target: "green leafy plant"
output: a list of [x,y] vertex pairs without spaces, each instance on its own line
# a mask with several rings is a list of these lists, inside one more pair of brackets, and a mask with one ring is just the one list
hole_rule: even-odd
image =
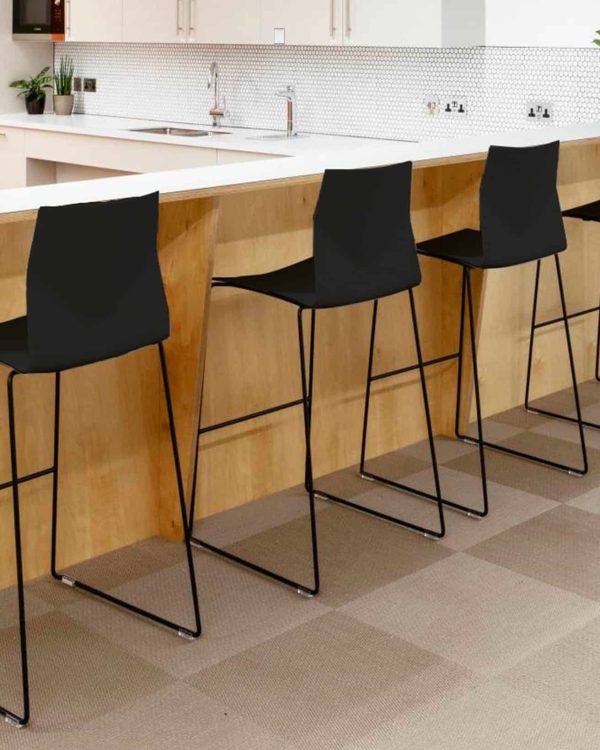
[[593,42],[596,46],[600,46],[600,30],[599,30],[595,32],[598,38],[594,39]]
[[71,57],[65,57],[60,60],[58,70],[54,76],[55,88],[56,94],[59,95],[66,96],[71,95],[72,91],[74,71],[74,63]]
[[45,67],[36,75],[24,80],[19,80],[13,81],[10,85],[11,88],[15,88],[20,90],[18,95],[23,96],[28,100],[40,100],[45,97],[45,93],[44,89],[48,88],[52,88],[52,75],[49,73],[50,67]]

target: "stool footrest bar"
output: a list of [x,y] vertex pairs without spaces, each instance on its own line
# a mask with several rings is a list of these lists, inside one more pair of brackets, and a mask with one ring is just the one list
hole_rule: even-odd
[[[372,382],[399,375],[414,371],[419,369],[419,363],[401,368],[374,375],[370,378]],[[422,362],[424,367],[433,366],[457,359],[459,358],[459,353],[453,353],[455,354],[446,355],[430,360]]]
[[252,413],[247,415],[204,427],[199,430],[200,435],[220,429],[274,413],[303,405],[303,400],[299,399]]
[[[600,305],[595,307],[589,308],[571,313],[566,316],[566,319],[569,320],[589,314],[596,313],[600,312]],[[534,323],[532,327],[535,329],[544,327],[563,322],[566,320],[562,317],[555,318],[544,321]]]
[[[51,468],[46,469],[26,475],[17,479],[17,482],[20,484],[28,482],[54,473],[55,469],[54,467],[49,467]],[[0,490],[8,489],[12,487],[12,481],[8,481],[0,484]]]

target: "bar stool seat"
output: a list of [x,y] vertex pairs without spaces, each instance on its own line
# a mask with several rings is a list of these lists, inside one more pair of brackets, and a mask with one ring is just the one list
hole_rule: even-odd
[[465,266],[476,268],[482,268],[486,265],[483,250],[482,233],[476,230],[465,229],[418,244],[419,253]]
[[314,258],[311,257],[289,266],[261,274],[231,277],[214,277],[213,286],[229,286],[255,292],[274,297],[301,307],[312,308],[317,307]]
[[588,204],[564,211],[562,216],[579,219],[585,221],[593,221],[600,222],[600,201],[596,201]]

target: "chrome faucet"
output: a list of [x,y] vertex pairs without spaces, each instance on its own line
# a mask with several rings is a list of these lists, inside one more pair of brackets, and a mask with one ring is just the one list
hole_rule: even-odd
[[213,62],[210,67],[209,72],[208,89],[214,91],[214,99],[213,106],[209,109],[209,114],[212,118],[212,126],[218,129],[221,125],[221,121],[226,113],[226,109],[225,98],[222,102],[219,95],[220,79],[219,67],[217,63]]
[[293,137],[298,136],[297,123],[297,104],[296,91],[294,86],[287,86],[285,90],[276,93],[276,96],[286,99],[287,103],[287,137]]

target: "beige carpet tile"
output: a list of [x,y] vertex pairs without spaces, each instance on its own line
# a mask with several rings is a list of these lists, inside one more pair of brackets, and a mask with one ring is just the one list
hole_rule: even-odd
[[[52,612],[32,620],[28,628],[32,704],[36,726],[41,729],[56,728],[68,729],[80,728],[93,719],[118,709],[123,710],[134,702],[163,688],[174,680],[169,675],[76,622],[61,612]],[[18,634],[17,627],[0,631],[0,662],[12,668],[0,670],[0,696],[11,696],[13,701],[17,699],[19,671],[14,665],[18,652]]]
[[[589,473],[583,477],[570,476],[567,472],[555,470],[539,464],[492,450],[486,450],[486,467],[488,480],[519,490],[560,502],[565,502],[595,487],[600,486],[600,451],[588,448],[588,456],[590,463]],[[529,432],[504,442],[511,448],[526,451],[562,462],[573,461],[576,466],[580,466],[581,460],[575,444]],[[481,476],[478,454],[471,454],[447,463],[449,468],[477,476]]]
[[[480,681],[469,691],[449,700],[439,710],[409,722],[394,721],[390,724],[379,727],[373,734],[345,746],[342,750],[395,750],[406,747],[412,750],[512,750],[586,750],[598,747],[589,742],[600,739],[597,727],[587,724],[585,733],[578,728],[579,718],[555,708],[540,700],[520,693],[497,680]],[[551,737],[555,741],[547,744]],[[562,744],[556,744],[559,737]]]
[[[516,524],[556,506],[557,502],[506,487],[489,481],[488,490],[490,513],[486,518],[479,520],[454,511],[446,506],[445,515],[447,532],[440,544],[454,550],[465,549]],[[420,498],[392,490],[380,485],[375,485],[375,489],[356,498],[354,502],[359,502],[391,515],[400,515],[419,525],[437,525],[437,505]],[[440,479],[443,497],[479,510],[483,508],[482,485],[479,477],[440,466]],[[406,484],[424,491],[434,492],[431,468],[405,479]]]
[[600,601],[600,515],[567,506],[561,505],[553,509],[485,541],[469,550],[472,555],[586,597]]
[[[288,589],[205,553],[197,552],[195,556],[199,581],[204,632],[201,638],[193,642],[184,641],[173,634],[133,618],[125,612],[87,597],[80,598],[79,602],[66,608],[66,612],[73,618],[124,648],[175,676],[184,677],[321,615],[328,610],[319,599],[307,600]],[[114,593],[144,606],[153,606],[154,610],[188,627],[192,625],[191,608],[184,567],[178,565],[119,588]]]
[[[578,429],[573,424],[557,419],[547,419],[549,420],[529,432],[542,435],[563,441],[579,444],[580,439]],[[585,434],[586,447],[600,451],[600,431],[586,427]]]
[[[154,537],[78,564],[61,569],[61,572],[81,580],[86,583],[102,590],[108,590],[136,580],[149,574],[180,563],[186,558],[183,546],[158,537]],[[54,607],[62,607],[80,600],[82,593],[66,586],[47,575],[27,584],[27,590]]]
[[[277,527],[290,521],[306,517],[309,512],[308,497],[303,487],[295,487],[231,510],[211,516],[203,521],[196,521],[194,528],[194,536],[220,547],[232,544],[243,539]],[[340,472],[340,483],[346,475],[353,476],[348,472],[344,473]],[[322,508],[322,504],[317,504],[317,511]]]
[[[431,463],[429,457],[422,460],[403,450],[399,450],[377,458],[369,459],[366,463],[366,469],[373,473],[380,474],[392,480],[399,481],[406,476],[426,469]],[[320,491],[333,493],[349,499],[365,492],[369,486],[359,475],[358,465],[317,479],[314,484]]]
[[[541,408],[557,411],[567,412],[575,408],[575,403],[572,388],[568,387],[562,390],[534,400],[532,404]],[[581,406],[585,408],[593,408],[600,404],[600,384],[594,379],[579,384],[578,388]],[[532,392],[535,394],[535,387]]]
[[244,717],[236,716],[229,707],[212,700],[191,686],[183,683],[174,683],[162,689],[115,710],[109,714],[89,721],[85,726],[66,732],[40,726],[35,722],[25,731],[12,733],[9,750],[191,750],[285,750],[280,740]]
[[[440,544],[454,550],[464,550],[513,526],[557,506],[555,501],[510,488],[493,482],[488,482],[488,492],[490,512],[488,516],[480,520],[446,509],[445,513],[447,532]],[[479,477],[455,471],[443,466],[439,468],[443,496],[450,500],[481,510],[483,506],[482,497],[482,485]],[[431,471],[407,477],[406,482],[420,489],[432,491]],[[413,517],[419,522],[425,522],[431,515],[430,504],[414,499],[415,503]],[[375,505],[384,512],[391,509],[391,498],[387,495]],[[370,499],[367,494],[364,499]]]
[[[525,410],[524,406],[520,406],[497,414],[493,416],[494,421],[500,423],[524,430],[530,430],[543,424],[549,418],[544,416],[533,414]],[[540,408],[542,402],[536,402]]]
[[[496,442],[507,440],[523,432],[523,428],[496,420],[495,418],[488,418],[484,420],[483,427],[484,434],[486,439]],[[473,437],[477,437],[477,427],[476,422],[472,422],[465,430],[465,434]]]
[[543,701],[558,709],[566,710],[595,724],[598,729],[598,739],[600,748],[600,683],[598,679],[600,672],[600,619],[596,618],[588,624],[533,654],[518,665],[506,671],[502,676],[503,681],[519,690]]
[[[318,531],[322,584],[319,602],[334,607],[354,599],[448,556],[450,551],[405,529],[355,511],[332,505],[318,515]],[[229,548],[233,553],[252,559],[267,567],[285,571],[285,575],[298,576],[307,581],[310,562],[306,523],[292,522],[274,530],[248,539]]]
[[600,604],[462,553],[457,553],[451,557],[400,580],[344,607],[343,612],[373,626],[384,630],[482,674],[491,675],[519,662],[532,652],[552,642],[600,614]]
[[[443,436],[437,436],[435,440],[436,455],[439,463],[445,463],[473,452],[477,448],[462,441]],[[430,449],[428,439],[402,449],[407,455],[411,455],[422,460],[429,466],[431,462]]]
[[188,679],[194,686],[288,741],[314,747],[336,746],[322,743],[334,741],[339,745],[360,737],[379,724],[412,712],[422,700],[431,701],[435,693],[444,692],[471,678],[468,672],[444,661],[433,654],[336,612],[332,612],[195,675]]
[[600,488],[594,488],[569,501],[565,504],[570,507],[573,507],[593,513],[600,514]]
[[[16,586],[8,589],[0,590],[0,629],[13,627],[18,624],[18,603]],[[48,604],[45,600],[31,593],[30,589],[26,587],[26,619],[30,620],[52,611],[53,607]]]

